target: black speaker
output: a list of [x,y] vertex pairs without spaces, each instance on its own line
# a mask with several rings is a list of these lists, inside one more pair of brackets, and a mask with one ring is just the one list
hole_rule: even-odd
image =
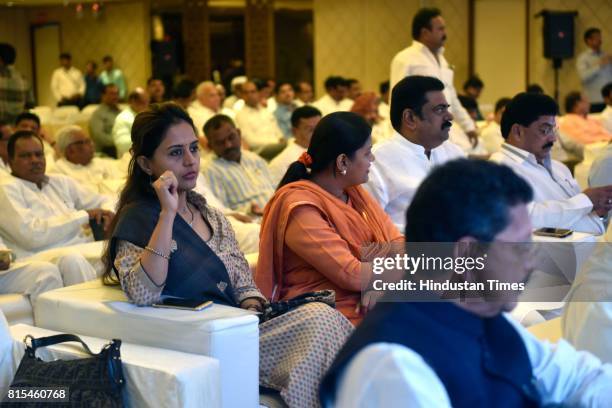
[[566,59],[574,57],[574,19],[577,14],[576,12],[551,11],[543,10],[540,14],[544,19],[543,29],[544,49],[544,57],[550,59]]

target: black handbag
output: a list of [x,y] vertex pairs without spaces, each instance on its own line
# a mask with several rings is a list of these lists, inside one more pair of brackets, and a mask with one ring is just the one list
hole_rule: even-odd
[[[125,384],[120,353],[121,340],[114,339],[109,343],[98,353],[93,353],[85,343],[76,335],[62,334],[35,339],[29,335],[24,339],[26,349],[2,406],[35,407],[49,406],[49,402],[63,402],[63,405],[53,404],[53,406],[67,406],[110,408],[123,407],[122,390]],[[65,342],[79,342],[91,357],[72,360],[58,360],[45,362],[35,356],[35,352],[38,348],[57,344]],[[54,389],[56,392],[46,392]],[[31,391],[38,390],[38,394]]]
[[263,308],[263,312],[259,315],[260,324],[264,322],[286,313],[298,307],[308,303],[317,302],[328,304],[330,306],[335,308],[335,292],[332,290],[320,290],[322,291],[309,292],[284,301],[272,302],[265,304]]

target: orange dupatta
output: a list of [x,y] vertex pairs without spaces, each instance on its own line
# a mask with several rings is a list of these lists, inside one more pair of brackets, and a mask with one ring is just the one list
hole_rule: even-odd
[[291,212],[296,208],[302,205],[310,205],[315,207],[325,215],[330,224],[334,225],[340,235],[348,244],[351,251],[358,257],[361,248],[369,242],[373,234],[375,242],[392,242],[401,236],[379,204],[360,186],[351,187],[345,190],[352,205],[346,204],[311,181],[301,180],[284,186],[276,192],[265,207],[260,233],[259,256],[255,276],[255,282],[262,293],[271,301],[277,301],[281,292],[283,280],[283,251],[285,239],[285,233]]

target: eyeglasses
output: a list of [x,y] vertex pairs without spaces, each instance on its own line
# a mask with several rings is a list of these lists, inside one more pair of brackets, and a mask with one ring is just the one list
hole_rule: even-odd
[[558,128],[557,126],[549,125],[544,124],[539,127],[538,130],[539,133],[544,136],[549,136],[556,135],[558,132]]

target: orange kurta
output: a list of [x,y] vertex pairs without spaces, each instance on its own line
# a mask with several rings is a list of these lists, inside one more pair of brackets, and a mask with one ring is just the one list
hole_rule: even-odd
[[601,122],[595,119],[586,117],[586,118],[581,115],[571,113],[565,115],[559,126],[561,131],[570,137],[575,141],[581,144],[589,144],[604,141],[608,141],[612,139],[612,134],[607,131],[603,126]]
[[362,187],[352,187],[346,190],[350,200],[346,204],[311,181],[303,180],[285,186],[277,191],[266,207],[263,218],[260,236],[260,250],[255,280],[262,293],[273,301],[288,299],[306,292],[327,289],[335,290],[337,308],[355,324],[359,323],[364,315],[360,307],[362,263],[360,256],[361,249],[371,242],[402,242],[403,237],[376,201]]

